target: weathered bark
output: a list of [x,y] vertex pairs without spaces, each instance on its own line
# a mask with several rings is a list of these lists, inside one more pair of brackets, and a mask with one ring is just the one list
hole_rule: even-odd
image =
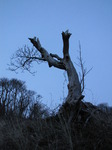
[[[46,51],[48,50],[46,50],[42,47],[38,38],[37,39],[37,40],[33,38],[34,39],[30,38],[29,39],[33,45],[34,46],[35,46],[37,50],[41,53],[42,58],[39,58],[39,60],[47,61],[50,68],[51,67],[53,66],[60,69],[64,69],[65,71],[65,68],[62,62],[61,61],[62,60],[60,57],[60,61],[57,60],[52,58],[57,56],[53,56],[53,54],[50,54]],[[57,57],[59,57],[58,55]]]
[[70,32],[69,34],[67,30],[66,32],[62,32],[63,46],[63,55],[64,59],[63,57],[63,62],[67,72],[69,84],[68,85],[68,95],[66,99],[66,101],[67,101],[73,102],[80,99],[81,95],[81,85],[79,81],[78,75],[74,66],[70,58],[69,51],[69,39],[71,35]]
[[41,60],[47,61],[49,66],[50,67],[54,66],[54,67],[68,71],[67,72],[69,84],[68,85],[68,95],[66,99],[67,102],[75,102],[81,99],[81,85],[79,81],[78,75],[74,66],[71,60],[69,53],[69,39],[71,35],[72,34],[67,31],[66,32],[62,32],[63,46],[63,58],[61,58],[56,54],[49,54],[41,45],[39,39],[36,40],[36,38],[29,38],[29,39],[31,42],[41,54],[42,58],[38,58]]

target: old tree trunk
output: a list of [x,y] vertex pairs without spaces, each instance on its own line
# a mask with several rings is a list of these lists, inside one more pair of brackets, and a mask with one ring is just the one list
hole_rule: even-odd
[[81,83],[80,83],[78,75],[74,66],[71,60],[69,53],[69,39],[71,35],[72,34],[67,31],[66,32],[62,32],[63,46],[63,58],[61,58],[56,54],[52,54],[47,52],[47,50],[42,47],[38,38],[37,39],[35,38],[29,38],[29,39],[33,45],[41,54],[41,58],[37,58],[37,59],[45,61],[47,61],[49,66],[50,67],[54,66],[54,67],[65,70],[67,72],[69,84],[68,82],[68,95],[66,99],[66,102],[73,103],[81,100],[82,98],[83,100],[83,96],[81,94]]

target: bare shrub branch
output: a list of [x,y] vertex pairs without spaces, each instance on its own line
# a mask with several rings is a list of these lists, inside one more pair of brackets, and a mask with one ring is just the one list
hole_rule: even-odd
[[17,50],[15,54],[11,57],[11,61],[9,66],[9,70],[13,71],[17,71],[18,69],[22,69],[22,71],[26,70],[30,72],[30,73],[34,73],[31,71],[32,66],[33,67],[32,63],[35,62],[39,64],[41,61],[46,61],[42,58],[41,58],[39,53],[34,47],[30,48],[26,45],[24,47]]
[[79,61],[78,66],[80,67],[81,71],[79,74],[80,78],[81,88],[81,93],[83,93],[85,88],[85,77],[92,69],[91,67],[88,71],[87,68],[85,68],[84,64],[85,66],[85,61],[83,61],[82,54],[81,45],[79,40],[79,55],[78,59]]

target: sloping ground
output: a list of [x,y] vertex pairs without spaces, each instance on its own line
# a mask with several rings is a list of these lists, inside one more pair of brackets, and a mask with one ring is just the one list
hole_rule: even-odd
[[99,108],[95,106],[90,103],[78,102],[80,103],[73,104],[71,105],[67,103],[65,103],[61,106],[59,111],[58,114],[49,117],[45,119],[32,120],[28,119],[10,118],[1,118],[0,121],[0,150],[112,150],[112,113],[102,112]]

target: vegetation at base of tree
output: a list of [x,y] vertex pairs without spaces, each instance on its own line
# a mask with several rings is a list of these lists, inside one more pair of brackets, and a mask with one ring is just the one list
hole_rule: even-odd
[[[0,107],[1,105],[0,112],[0,149],[3,150],[62,150],[68,150],[68,149],[72,150],[76,149],[77,150],[111,150],[112,148],[112,108],[106,104],[102,104],[95,106],[90,103],[80,101],[77,103],[72,103],[72,104],[65,102],[60,107],[58,111],[54,111],[54,113],[50,113],[50,110],[45,107],[39,100],[42,97],[33,91],[26,90],[25,82],[15,79],[10,80],[6,78],[2,78],[0,81]],[[22,91],[26,93],[22,95]]]

